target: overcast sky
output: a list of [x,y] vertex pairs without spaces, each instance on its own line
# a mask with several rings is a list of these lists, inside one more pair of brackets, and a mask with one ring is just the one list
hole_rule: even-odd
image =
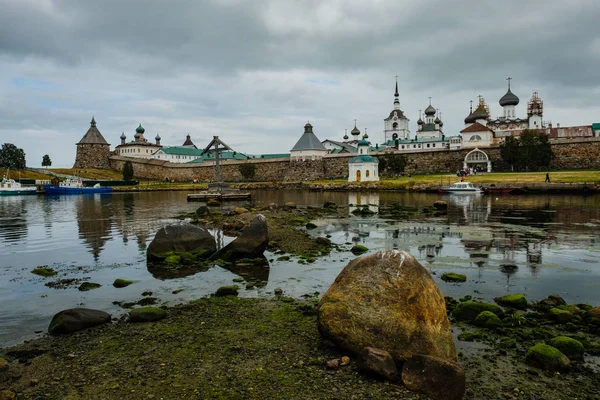
[[289,152],[302,133],[305,122],[309,119],[318,138],[340,140],[356,121],[362,132],[366,126],[372,143],[383,142],[383,120],[393,108],[394,77],[398,74],[401,108],[409,118],[411,134],[415,133],[420,111],[427,107],[430,95],[433,107],[441,109],[445,135],[459,134],[470,102],[483,94],[495,117],[502,112],[497,100],[506,92],[506,77],[513,77],[512,90],[521,99],[516,115],[526,117],[526,103],[535,88],[545,104],[544,119],[566,126],[600,123],[600,5],[597,0],[506,0],[502,1],[444,0],[295,0],[0,0],[0,143],[13,143],[26,151],[28,166],[41,166],[42,155],[49,154],[55,166],[71,167],[75,159],[76,144],[87,131],[92,115],[112,150],[124,131],[130,141],[139,122],[146,128],[146,137],[153,140],[158,132],[164,145],[182,145],[188,132],[197,146],[204,147],[215,134],[237,151],[253,154]]

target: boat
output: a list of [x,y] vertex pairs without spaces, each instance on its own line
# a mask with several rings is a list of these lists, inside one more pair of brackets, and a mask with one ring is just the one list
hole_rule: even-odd
[[476,187],[470,182],[456,182],[449,186],[443,186],[439,188],[439,191],[443,193],[469,194],[480,194],[484,193],[483,189]]
[[97,183],[93,186],[85,186],[81,178],[67,178],[66,180],[58,182],[54,182],[54,184],[49,185],[45,185],[44,188],[46,194],[82,194],[105,193],[110,193],[113,189],[110,187],[104,187]]
[[230,200],[242,200],[251,198],[251,193],[228,193],[210,192],[206,192],[187,194],[187,201],[202,201],[210,199],[215,199],[223,201]]
[[0,196],[13,195],[29,195],[37,193],[37,188],[34,186],[22,186],[21,182],[16,182],[15,180],[7,178],[5,174],[0,184]]

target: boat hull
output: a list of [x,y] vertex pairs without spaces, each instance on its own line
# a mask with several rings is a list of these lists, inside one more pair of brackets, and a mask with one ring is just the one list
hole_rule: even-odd
[[33,195],[37,194],[37,189],[35,188],[30,188],[32,189],[28,189],[8,190],[0,190],[0,196],[5,196],[24,195]]
[[45,194],[51,194],[49,195],[58,194],[83,194],[106,193],[112,193],[112,187],[98,187],[100,188],[92,187],[82,187],[78,188],[72,187],[61,187],[54,185],[44,185]]

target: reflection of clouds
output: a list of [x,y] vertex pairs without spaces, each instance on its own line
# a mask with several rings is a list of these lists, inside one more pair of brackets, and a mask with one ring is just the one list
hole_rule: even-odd
[[0,241],[7,242],[16,242],[27,236],[26,203],[26,198],[19,196],[0,196]]

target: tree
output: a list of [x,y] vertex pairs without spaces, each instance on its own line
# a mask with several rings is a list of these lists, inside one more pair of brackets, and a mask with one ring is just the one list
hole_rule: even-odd
[[243,163],[245,164],[240,164],[238,168],[242,176],[245,180],[250,180],[254,179],[256,171],[256,164],[250,163]]
[[125,162],[122,169],[123,179],[123,180],[128,181],[132,180],[134,176],[134,172],[133,167],[131,161],[125,161]]
[[4,143],[0,151],[0,167],[6,168],[10,169],[21,170],[26,168],[25,153],[22,148],[17,148],[14,144],[8,143]]
[[397,175],[403,173],[406,165],[406,157],[402,154],[386,154],[386,155],[378,157],[379,163],[378,165],[379,175],[383,175],[392,176]]
[[501,157],[505,162],[511,166],[511,171],[514,171],[514,166],[519,160],[519,139],[513,136],[508,136],[500,146]]
[[47,167],[51,166],[52,164],[52,162],[48,154],[47,154],[43,156],[42,162],[42,166]]

